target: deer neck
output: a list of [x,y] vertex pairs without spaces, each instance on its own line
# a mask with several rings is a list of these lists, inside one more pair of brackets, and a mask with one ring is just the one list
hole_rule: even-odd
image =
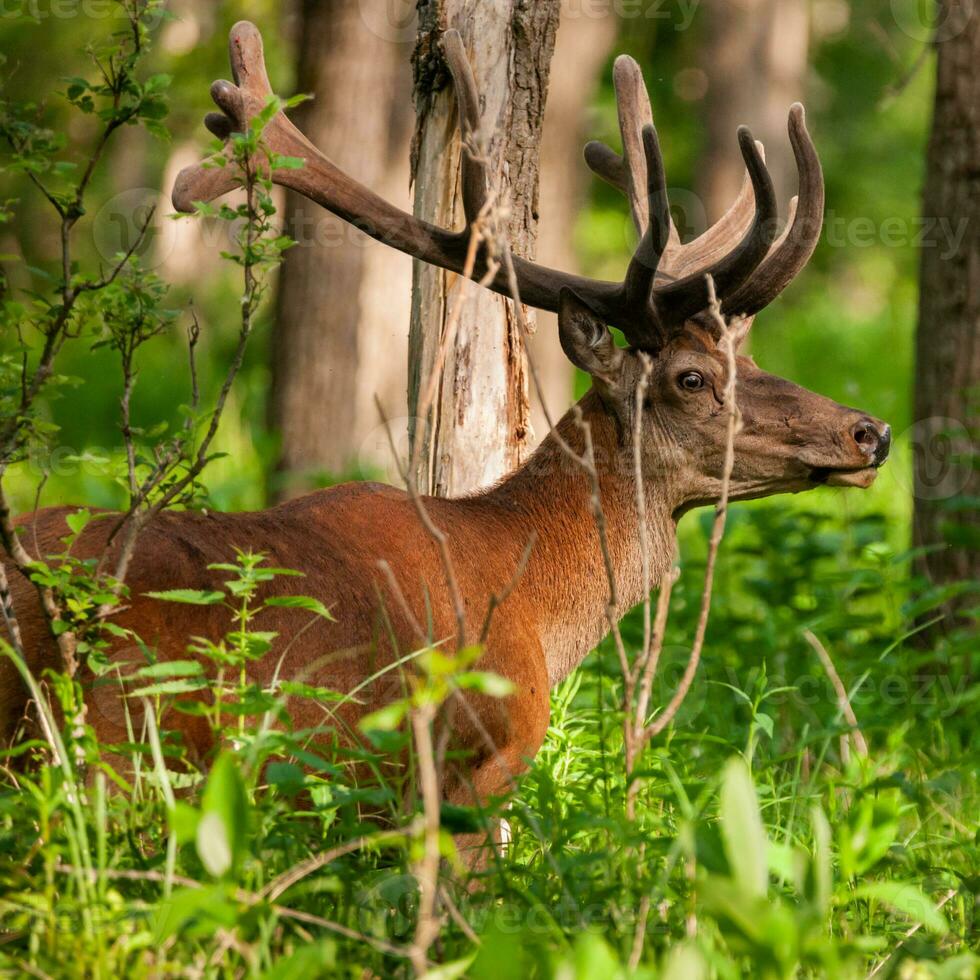
[[[532,531],[535,542],[519,590],[531,603],[552,686],[569,674],[608,631],[607,611],[610,589],[602,543],[592,508],[592,482],[581,466],[569,457],[553,431],[519,470],[480,498],[496,512],[498,528],[505,519],[511,531],[500,544],[512,553],[523,550]],[[676,505],[667,478],[643,483],[647,526],[640,528],[632,453],[622,448],[622,436],[594,392],[589,392],[578,405],[590,428],[599,480],[607,551],[616,583],[616,614],[621,616],[644,598],[643,552],[641,534],[646,536],[650,582],[655,585],[670,566],[674,550]],[[579,454],[584,447],[584,436],[571,411],[556,425],[557,434]]]

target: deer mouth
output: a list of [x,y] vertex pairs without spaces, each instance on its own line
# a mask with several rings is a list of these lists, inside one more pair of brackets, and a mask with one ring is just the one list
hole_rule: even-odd
[[811,482],[820,485],[849,487],[868,488],[874,483],[878,473],[878,465],[867,465],[862,467],[841,468],[829,467],[819,467],[811,469],[810,478]]

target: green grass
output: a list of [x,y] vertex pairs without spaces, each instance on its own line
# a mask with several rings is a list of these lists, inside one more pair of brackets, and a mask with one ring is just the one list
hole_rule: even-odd
[[[483,816],[460,807],[443,810],[442,926],[429,954],[436,976],[865,977],[972,977],[977,866],[976,738],[970,723],[978,698],[970,673],[975,638],[963,632],[923,645],[906,639],[913,616],[929,616],[929,598],[916,594],[903,557],[887,542],[887,521],[872,513],[850,521],[779,501],[735,510],[722,558],[702,670],[678,718],[641,758],[637,820],[626,820],[618,665],[605,643],[555,693],[547,741],[506,809],[513,842],[475,878],[453,860],[450,832],[472,828]],[[421,843],[412,779],[352,781],[352,760],[382,762],[408,741],[398,729],[374,732],[361,751],[312,746],[309,733],[263,726],[277,699],[234,682],[228,700],[252,700],[247,715],[217,718],[225,750],[207,774],[173,772],[184,753],[174,733],[136,726],[124,766],[88,733],[62,732],[64,763],[57,766],[45,742],[25,743],[0,777],[0,966],[14,974],[61,976],[411,976],[406,953],[414,934],[419,897],[414,873]],[[703,545],[697,519],[684,530],[684,572],[677,588],[655,703],[664,704],[682,667],[697,610]],[[802,633],[807,627],[826,645],[847,688],[870,754],[841,750],[849,733],[828,680]],[[166,702],[168,678],[150,671],[141,683],[158,708]],[[283,877],[318,854],[327,858],[282,890]],[[634,612],[623,626],[634,649],[642,628]],[[49,677],[49,689],[71,702],[70,684]],[[627,969],[638,930],[643,938],[636,972]]]

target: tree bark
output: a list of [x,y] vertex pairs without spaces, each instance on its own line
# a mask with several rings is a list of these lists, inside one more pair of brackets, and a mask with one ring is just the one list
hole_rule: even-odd
[[[276,330],[273,338],[271,420],[281,439],[277,495],[292,495],[323,479],[378,464],[379,440],[365,440],[378,421],[373,396],[377,391],[389,415],[404,416],[404,363],[409,302],[410,261],[292,192],[286,202],[287,230],[299,243],[286,253],[279,280]],[[408,152],[411,129],[410,72],[411,31],[385,31],[365,21],[360,0],[337,0],[331,4],[303,0],[300,13],[297,90],[314,96],[295,111],[298,127],[347,172],[399,205],[408,207]],[[388,2],[392,28],[412,15],[411,0]]]
[[[560,0],[501,0],[492,4],[475,0],[420,0],[419,31],[414,59],[417,120],[413,152],[416,215],[441,226],[461,227],[462,207],[458,188],[460,147],[455,100],[439,48],[439,36],[450,26],[460,31],[474,73],[488,146],[491,173],[501,173],[501,197],[511,208],[505,225],[514,253],[534,257],[537,222],[540,136]],[[413,279],[412,316],[409,345],[409,410],[412,439],[421,439],[417,480],[421,490],[445,496],[458,495],[495,481],[522,461],[529,444],[528,388],[524,344],[508,301],[457,276],[416,263]],[[458,296],[464,299],[429,421],[414,420]]]
[[[938,0],[936,46],[938,57],[934,115],[928,151],[923,213],[926,227],[938,230],[926,239],[921,252],[919,321],[916,342],[915,419],[911,440],[914,456],[915,503],[913,537],[915,545],[932,549],[918,559],[918,570],[936,585],[980,579],[980,518],[975,502],[980,495],[980,470],[976,465],[976,442],[980,428],[980,154],[980,6],[967,0]],[[964,605],[975,604],[976,596],[964,598]]]
[[[581,4],[564,2],[552,65],[541,146],[540,215],[538,254],[542,264],[574,272],[581,271],[574,245],[575,224],[586,198],[590,175],[583,159],[583,148],[588,139],[588,110],[601,74],[617,37],[619,22],[611,8],[602,16],[590,16]],[[574,369],[560,347],[556,314],[540,310],[529,350],[540,379],[544,401],[555,422],[571,405],[574,393]],[[548,434],[547,421],[537,392],[531,388],[532,433],[535,444]]]

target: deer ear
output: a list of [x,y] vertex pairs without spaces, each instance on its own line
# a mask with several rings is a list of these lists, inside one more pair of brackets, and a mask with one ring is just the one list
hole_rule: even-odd
[[624,353],[615,345],[614,339],[605,322],[596,316],[570,288],[561,288],[559,299],[558,321],[560,342],[564,353],[575,366],[609,385],[616,384]]

